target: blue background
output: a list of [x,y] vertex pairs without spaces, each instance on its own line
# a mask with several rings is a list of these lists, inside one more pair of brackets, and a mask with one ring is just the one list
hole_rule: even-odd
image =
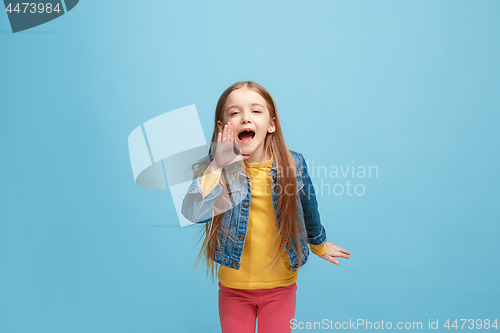
[[193,270],[201,228],[180,228],[169,191],[141,189],[134,183],[126,139],[133,129],[155,116],[195,103],[208,142],[212,136],[214,107],[222,91],[238,80],[254,80],[268,89],[276,100],[288,147],[303,154],[311,166],[378,166],[378,177],[327,179],[312,177],[315,184],[364,183],[365,195],[318,195],[321,215],[329,240],[351,251],[351,258],[336,266],[313,255],[299,274],[296,319],[301,322],[328,320],[343,322],[360,318],[375,322],[421,321],[426,329],[429,319],[443,325],[446,319],[494,319],[499,317],[499,166],[500,6],[499,1],[289,1],[107,2],[86,0],[79,3],[69,14],[25,32],[12,34],[5,11],[0,14],[1,205],[0,218],[0,332],[219,332],[217,286],[207,278],[201,265]]

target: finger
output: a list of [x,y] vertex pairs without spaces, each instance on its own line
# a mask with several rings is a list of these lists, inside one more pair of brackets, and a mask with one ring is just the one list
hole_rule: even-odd
[[332,257],[328,257],[330,258],[326,258],[324,259],[335,264],[338,265],[340,262]]
[[242,161],[247,159],[251,157],[250,156],[246,156],[241,154],[241,151],[234,160],[235,161]]
[[248,158],[250,157],[248,156],[246,156],[242,155],[241,151],[242,150],[238,149],[238,154],[236,154],[235,161],[242,161]]
[[350,254],[350,252],[344,249],[339,246],[334,244],[335,245],[335,249],[342,252],[349,254]]
[[341,255],[335,256],[337,257],[341,257],[347,259],[349,259],[349,256],[343,254]]
[[225,125],[227,126],[226,141],[226,142],[230,142],[230,126],[229,122]]
[[233,124],[229,125],[231,126],[231,142],[234,143],[234,129]]
[[238,143],[238,141],[235,135],[234,136],[234,131],[233,133],[233,142],[235,147],[237,147],[237,149],[241,154],[241,147]]
[[329,254],[333,257],[342,257],[348,259],[350,259],[348,258],[350,257],[345,254],[341,252],[334,252],[331,254]]
[[232,124],[230,124],[230,142],[233,143],[234,143],[234,126],[233,128]]
[[[240,154],[241,156],[241,153],[239,147],[233,143],[231,143],[232,147],[232,149],[233,153],[237,156],[235,157],[239,157]],[[236,159],[235,160],[236,162]]]
[[227,123],[224,127],[223,134],[222,142],[227,142]]
[[222,132],[219,132],[217,138],[217,142],[220,143],[222,139]]
[[350,255],[351,253],[348,251],[342,248],[339,249],[342,251],[342,252]]

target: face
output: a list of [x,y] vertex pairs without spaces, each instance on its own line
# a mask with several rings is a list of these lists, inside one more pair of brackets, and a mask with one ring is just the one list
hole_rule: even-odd
[[235,138],[234,142],[240,147],[242,154],[250,156],[247,162],[262,162],[271,156],[266,157],[264,153],[264,140],[267,134],[275,131],[275,117],[271,119],[266,100],[258,93],[252,90],[245,88],[240,88],[230,93],[224,105],[223,112],[223,121],[218,123],[219,131],[223,130],[224,124],[231,123],[234,129]]

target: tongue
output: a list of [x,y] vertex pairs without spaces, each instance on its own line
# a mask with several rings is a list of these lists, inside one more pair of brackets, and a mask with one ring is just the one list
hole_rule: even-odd
[[242,141],[248,141],[252,140],[253,136],[254,138],[254,133],[252,132],[242,132],[239,136]]

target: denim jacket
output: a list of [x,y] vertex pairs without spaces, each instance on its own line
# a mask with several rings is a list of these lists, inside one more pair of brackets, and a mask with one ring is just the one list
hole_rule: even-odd
[[[228,180],[230,197],[229,205],[223,213],[222,224],[234,237],[223,237],[216,248],[215,261],[220,264],[238,270],[241,264],[240,260],[242,253],[248,225],[250,206],[251,192],[250,177],[244,172],[241,160],[223,168]],[[306,231],[307,237],[307,242],[300,232],[300,249],[302,253],[302,266],[306,263],[309,255],[308,243],[314,245],[322,245],[326,243],[326,232],[324,227],[321,223],[315,193],[303,155],[294,151],[290,150],[295,162],[297,170],[296,184],[299,221]],[[217,184],[204,199],[201,184],[201,177],[197,177],[190,185],[182,203],[182,214],[193,223],[206,223],[211,221],[213,208],[216,200],[222,193],[222,183]],[[276,215],[279,191],[277,185],[277,168],[274,159],[269,175],[272,177],[271,190],[272,201],[278,230],[280,225],[280,212]],[[290,266],[293,271],[299,267],[295,240],[292,240],[292,247],[286,249],[290,260]]]

